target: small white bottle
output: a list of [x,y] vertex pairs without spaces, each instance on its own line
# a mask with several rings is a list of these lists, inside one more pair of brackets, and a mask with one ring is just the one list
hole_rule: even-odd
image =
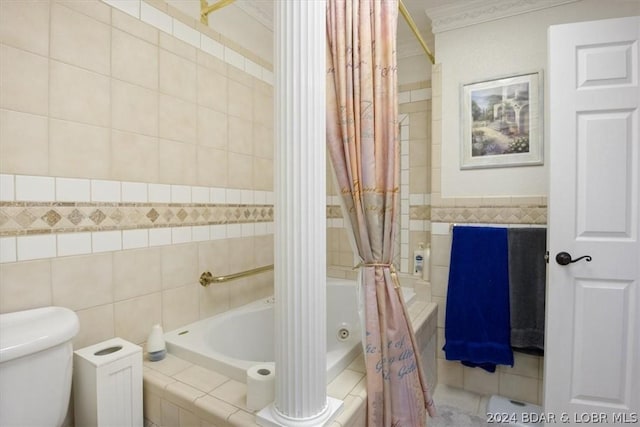
[[430,243],[427,243],[425,250],[424,248],[422,279],[425,281],[430,282]]
[[146,344],[148,355],[150,361],[158,361],[164,359],[166,355],[166,349],[165,342],[163,336],[163,332],[162,328],[158,323],[152,327],[152,329],[148,338]]
[[418,248],[414,252],[414,264],[413,275],[422,277],[423,273],[424,263],[424,243],[420,241]]

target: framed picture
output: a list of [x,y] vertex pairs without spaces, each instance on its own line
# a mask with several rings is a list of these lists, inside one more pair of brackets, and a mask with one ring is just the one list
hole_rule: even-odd
[[543,164],[542,86],[542,72],[536,72],[521,74],[462,85],[462,110],[461,169],[506,167]]

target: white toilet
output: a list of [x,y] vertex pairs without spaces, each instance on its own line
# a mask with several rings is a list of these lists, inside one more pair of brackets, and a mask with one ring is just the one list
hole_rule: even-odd
[[0,315],[0,426],[58,427],[63,423],[68,407],[71,388],[73,351],[71,341],[79,329],[78,317],[73,311],[62,307],[46,307]]

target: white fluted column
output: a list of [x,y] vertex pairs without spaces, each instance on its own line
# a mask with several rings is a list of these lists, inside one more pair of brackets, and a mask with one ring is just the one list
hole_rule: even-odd
[[275,333],[276,399],[274,403],[261,411],[256,418],[262,426],[323,426],[329,423],[343,403],[326,395],[326,151],[325,128],[326,104],[325,81],[325,14],[325,1],[274,1],[275,13],[275,169]]

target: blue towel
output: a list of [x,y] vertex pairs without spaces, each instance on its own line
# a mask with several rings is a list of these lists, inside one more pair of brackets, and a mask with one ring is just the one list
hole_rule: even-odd
[[497,364],[501,364],[513,366],[513,352],[510,345],[510,320],[508,254],[508,236],[506,228],[488,227],[461,227],[455,226],[453,232],[446,312],[444,349],[447,360],[459,360],[468,366],[478,366],[493,373]]

